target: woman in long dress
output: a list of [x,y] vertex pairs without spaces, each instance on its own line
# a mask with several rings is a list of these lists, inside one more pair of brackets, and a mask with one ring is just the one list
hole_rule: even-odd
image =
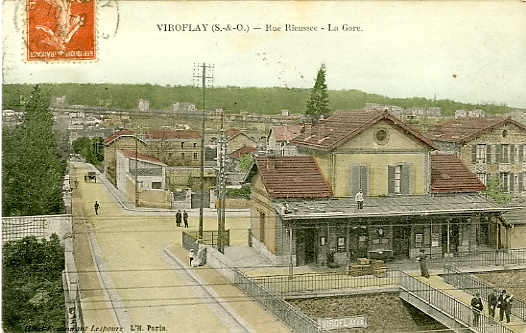
[[417,260],[418,260],[420,264],[421,276],[429,279],[430,277],[429,273],[427,269],[426,260],[426,256],[425,250],[421,249],[420,252],[419,256],[417,256]]

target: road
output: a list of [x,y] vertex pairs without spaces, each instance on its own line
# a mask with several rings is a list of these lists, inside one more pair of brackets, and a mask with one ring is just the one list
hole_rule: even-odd
[[[86,325],[90,328],[121,327],[125,331],[214,332],[276,332],[291,332],[231,285],[214,268],[202,267],[195,272],[187,266],[184,249],[180,247],[182,230],[198,230],[198,211],[189,211],[189,229],[175,227],[174,212],[156,211],[139,211],[124,209],[100,180],[96,183],[83,182],[89,165],[78,163],[72,166],[72,179],[79,179],[78,188],[74,190],[74,227],[76,249],[75,256],[80,274]],[[226,228],[231,230],[231,243],[246,244],[249,216],[227,217]],[[204,230],[213,230],[217,229],[217,217],[208,213],[204,219]],[[97,216],[93,207],[95,200],[101,205]],[[170,258],[167,254],[169,248],[176,258]],[[90,263],[89,257],[92,249],[94,260]],[[105,286],[102,290],[97,288],[97,282]]]

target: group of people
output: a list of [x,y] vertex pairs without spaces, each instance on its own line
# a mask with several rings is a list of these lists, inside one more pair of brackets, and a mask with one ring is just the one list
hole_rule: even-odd
[[[513,295],[509,294],[506,290],[502,290],[499,296],[496,295],[498,291],[492,290],[488,297],[488,312],[490,317],[493,318],[495,317],[496,309],[499,308],[499,321],[503,321],[506,316],[506,322],[510,323],[511,310],[512,306],[513,299]],[[480,318],[480,313],[483,311],[484,307],[482,300],[479,293],[476,293],[471,302],[471,306],[473,310],[473,325],[478,327]]]
[[176,225],[177,227],[181,227],[181,223],[183,220],[184,224],[185,229],[186,228],[190,227],[188,225],[188,214],[185,209],[182,214],[180,210],[178,210],[176,214]]

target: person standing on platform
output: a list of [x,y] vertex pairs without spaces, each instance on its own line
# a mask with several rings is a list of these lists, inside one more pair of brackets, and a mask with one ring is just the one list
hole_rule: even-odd
[[181,226],[182,215],[180,210],[178,210],[178,212],[176,214],[176,226],[179,227]]
[[505,306],[504,311],[504,313],[506,317],[506,322],[509,323],[510,323],[511,311],[512,307],[513,295],[507,294]]
[[194,251],[194,249],[190,249],[188,254],[189,262],[190,267],[192,267],[192,261],[193,261],[195,256]]
[[499,309],[499,321],[502,321],[504,317],[504,315],[505,309],[507,305],[506,304],[507,293],[506,290],[502,290],[501,294],[499,295],[498,300],[497,306]]
[[184,227],[187,228],[189,227],[188,222],[188,214],[185,209],[183,212],[183,217]]
[[480,318],[480,313],[483,311],[484,307],[479,293],[476,293],[474,297],[471,300],[471,304],[473,315],[473,326],[479,326]]
[[490,294],[488,296],[488,306],[489,316],[493,318],[495,317],[495,312],[498,301],[497,298],[495,291],[496,290],[492,290]]
[[427,256],[424,249],[422,249],[421,248],[420,253],[417,257],[417,261],[419,261],[421,273],[421,276],[426,278],[429,279],[430,277],[427,267],[426,260],[426,256]]
[[357,202],[357,207],[359,210],[363,209],[363,207],[364,197],[363,192],[361,188],[357,194],[356,192],[355,198],[356,204]]

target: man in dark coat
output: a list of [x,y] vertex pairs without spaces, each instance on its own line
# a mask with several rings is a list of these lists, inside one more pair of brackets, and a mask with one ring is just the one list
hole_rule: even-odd
[[185,209],[183,212],[183,217],[184,227],[187,228],[189,227],[188,222],[188,214]]
[[495,317],[495,310],[498,302],[495,290],[492,290],[490,294],[488,296],[488,300],[489,316],[493,318]]
[[471,303],[473,314],[473,325],[475,326],[479,326],[480,314],[482,311],[484,307],[479,293],[476,293],[474,297],[472,298]]
[[507,294],[506,290],[502,290],[501,294],[499,295],[498,300],[497,306],[499,309],[499,321],[502,321],[504,317],[504,313],[507,306],[507,302],[506,298]]
[[176,214],[176,226],[179,227],[181,226],[182,216],[181,212],[179,209],[178,212]]

